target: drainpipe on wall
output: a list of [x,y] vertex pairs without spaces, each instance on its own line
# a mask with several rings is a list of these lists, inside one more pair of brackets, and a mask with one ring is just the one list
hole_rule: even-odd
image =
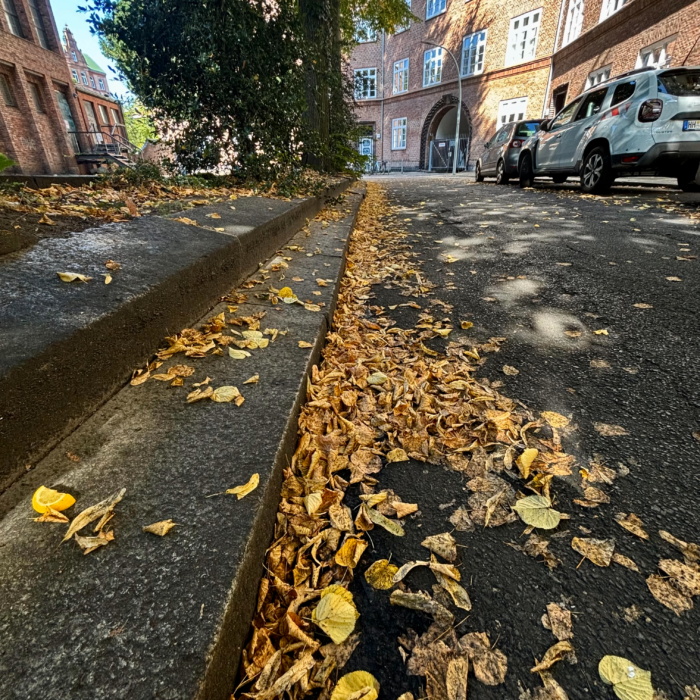
[[385,134],[384,125],[384,110],[385,88],[385,38],[386,34],[382,30],[381,49],[381,63],[382,81],[381,104],[380,133],[380,140],[381,156],[380,160],[383,161],[384,149],[384,138]]
[[552,81],[554,62],[554,54],[556,53],[559,42],[565,9],[568,6],[569,0],[561,0],[560,12],[554,46],[550,60],[550,67],[542,113],[542,118],[547,117],[550,90]]

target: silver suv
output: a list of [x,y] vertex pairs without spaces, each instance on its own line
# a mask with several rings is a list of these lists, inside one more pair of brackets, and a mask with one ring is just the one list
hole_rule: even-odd
[[508,184],[510,177],[518,176],[518,163],[520,150],[525,140],[536,133],[540,127],[542,119],[535,120],[523,120],[510,122],[501,127],[498,131],[489,141],[484,144],[484,153],[476,162],[475,170],[476,182],[482,182],[485,176],[495,176],[497,185]]
[[700,192],[700,67],[668,69],[640,69],[615,77],[588,90],[563,108],[553,119],[540,125],[540,131],[524,143],[519,158],[520,187],[531,187],[535,177],[548,176],[561,183],[572,175],[580,176],[582,191],[589,193],[607,192],[616,177],[649,173],[676,178],[682,190]]

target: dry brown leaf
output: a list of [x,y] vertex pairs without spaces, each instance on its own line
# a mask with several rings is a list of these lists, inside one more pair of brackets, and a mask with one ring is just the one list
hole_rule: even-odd
[[447,700],[467,700],[468,659],[463,657],[459,657],[448,662],[446,677]]
[[484,684],[494,686],[504,682],[507,671],[507,657],[499,650],[492,649],[487,634],[473,632],[465,635],[459,640],[459,648],[468,655],[477,679]]
[[462,507],[460,507],[450,516],[449,521],[457,531],[470,531],[474,529],[474,525],[467,510]]
[[163,537],[177,524],[172,521],[172,519],[168,519],[154,523],[150,525],[142,527],[143,531],[150,533]]
[[255,384],[259,382],[259,376],[260,375],[256,374],[252,376],[247,380],[243,382],[244,385],[251,384]]
[[532,668],[530,669],[531,673],[544,671],[549,669],[557,662],[574,654],[574,649],[572,645],[569,641],[564,640],[558,642],[549,648],[545,653],[541,661]]
[[570,419],[558,413],[551,411],[545,411],[540,414],[550,426],[554,428],[564,428],[569,425]]
[[115,271],[121,269],[121,264],[110,259],[105,262],[105,267],[111,271]]
[[386,456],[387,462],[390,463],[408,461],[409,458],[405,450],[399,448],[395,448],[388,452]]
[[456,541],[449,533],[445,532],[440,534],[427,537],[420,544],[450,562],[454,562],[457,557]]
[[105,545],[114,540],[114,534],[111,530],[110,532],[100,532],[95,536],[81,536],[75,533],[75,540],[83,551],[83,554],[86,555]]
[[397,517],[401,519],[405,517],[418,511],[418,504],[413,504],[405,503],[398,501],[393,502],[393,507],[396,512]]
[[368,545],[365,541],[358,538],[349,537],[335,555],[335,562],[340,566],[351,568],[355,568],[359,562],[362,554]]
[[596,422],[594,425],[595,430],[602,435],[607,437],[611,437],[628,435],[628,432],[621,426],[609,424],[600,423]]
[[612,539],[603,540],[599,539],[573,537],[571,544],[572,548],[593,563],[601,567],[607,567],[611,563],[616,541]]
[[662,559],[659,564],[659,568],[672,578],[672,582],[678,589],[682,593],[687,596],[693,596],[700,595],[700,568],[694,566],[690,566],[679,561],[670,559]]
[[666,531],[661,530],[659,533],[660,537],[667,542],[681,551],[685,557],[686,563],[691,563],[700,562],[700,545],[685,542],[675,537]]
[[291,667],[288,671],[281,676],[266,690],[256,695],[256,700],[271,700],[281,695],[287,691],[307,674],[314,666],[316,662],[312,653],[306,653],[299,658]]
[[250,477],[249,481],[245,484],[231,488],[226,490],[225,493],[231,495],[237,495],[237,499],[239,500],[248,495],[258,487],[260,478],[257,472]]
[[187,395],[186,401],[188,404],[192,403],[209,398],[213,395],[214,391],[213,387],[207,385],[204,389],[200,388],[196,389],[192,392]]
[[298,342],[298,347],[301,348],[312,348],[313,344],[306,341],[301,340],[299,341]]
[[62,541],[64,543],[86,526],[99,518],[103,518],[112,512],[117,503],[121,501],[127,489],[124,488],[119,491],[112,494],[102,501],[84,510],[73,519]]
[[365,580],[374,588],[380,590],[389,590],[394,584],[393,577],[398,572],[398,568],[385,559],[374,562],[365,572]]
[[509,376],[515,376],[519,374],[520,373],[518,369],[512,366],[508,365],[504,365],[502,368],[503,373]]
[[619,525],[633,534],[645,540],[649,539],[649,535],[644,531],[642,520],[634,514],[627,515],[623,513],[617,513],[615,516],[615,520]]
[[64,523],[70,522],[69,518],[61,512],[55,510],[51,507],[47,506],[45,511],[40,517],[34,518],[34,522]]
[[653,574],[646,579],[647,586],[654,597],[661,603],[679,616],[683,613],[693,608],[693,602],[691,598],[683,594],[668,581],[660,576]]
[[629,569],[638,572],[641,572],[633,560],[623,555],[616,552],[612,557],[612,562],[616,563]]
[[399,590],[394,590],[389,598],[392,605],[400,606],[419,611],[432,615],[434,619],[438,624],[447,626],[452,624],[454,620],[452,613],[439,603],[424,592],[413,593]]
[[560,641],[564,641],[573,638],[572,619],[571,611],[567,610],[555,603],[551,603],[547,605],[547,611],[542,620],[544,626],[552,631],[553,635]]
[[330,518],[331,526],[340,531],[351,532],[354,530],[352,515],[350,508],[337,503],[330,506],[328,511]]

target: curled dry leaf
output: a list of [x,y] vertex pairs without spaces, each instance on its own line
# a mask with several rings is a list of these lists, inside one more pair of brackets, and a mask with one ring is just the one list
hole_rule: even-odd
[[517,512],[521,519],[527,524],[540,529],[553,529],[557,527],[561,519],[561,513],[551,508],[551,501],[547,498],[536,494],[518,500],[512,509]]
[[679,616],[684,612],[691,610],[693,607],[693,599],[685,595],[675,587],[666,579],[655,574],[650,576],[646,580],[647,586],[654,597],[661,603]]
[[143,527],[143,532],[151,533],[163,537],[177,524],[172,521],[172,519],[168,519],[154,523],[150,525]]
[[246,350],[242,350],[229,347],[228,352],[230,357],[237,360],[243,360],[252,355],[248,352]]
[[633,534],[645,540],[649,539],[649,535],[643,530],[643,522],[639,517],[634,514],[627,515],[623,513],[618,513],[614,516],[615,520],[619,525]]
[[380,687],[378,681],[369,673],[365,671],[356,671],[343,676],[337,683],[331,695],[331,700],[376,700]]
[[113,278],[112,277],[110,274],[105,274],[104,277],[104,284],[107,285],[111,283]]
[[519,374],[520,373],[518,369],[512,366],[508,365],[504,365],[502,368],[503,373],[509,376],[515,376]]
[[280,696],[287,691],[296,683],[304,677],[314,666],[316,662],[312,653],[306,653],[299,658],[286,673],[281,676],[266,690],[256,695],[256,700],[271,700]]
[[255,384],[259,382],[259,376],[260,375],[256,374],[252,376],[247,380],[243,382],[244,385],[251,384]]
[[332,585],[321,591],[321,599],[312,614],[312,621],[322,629],[325,633],[329,635],[335,644],[342,644],[350,635],[354,631],[355,623],[359,616],[351,592],[339,585]]
[[554,428],[563,428],[569,425],[570,419],[558,413],[551,411],[545,411],[540,414],[550,426]]
[[537,458],[539,451],[533,448],[526,448],[523,452],[516,460],[516,464],[518,467],[522,478],[527,479],[530,473],[530,468],[535,459]]
[[58,272],[57,274],[62,281],[68,283],[77,281],[86,283],[93,278],[91,277],[77,273],[67,272]]
[[110,259],[105,262],[105,267],[111,271],[115,271],[121,269],[121,264]]
[[46,506],[44,511],[42,515],[37,518],[33,518],[34,522],[64,523],[69,523],[69,518],[61,512],[50,507]]
[[394,584],[393,577],[400,569],[385,559],[374,562],[365,572],[365,578],[369,585],[378,590],[389,590]]
[[238,500],[239,500],[246,496],[256,489],[259,484],[259,473],[254,473],[246,484],[227,489],[225,493],[232,495],[237,495]]
[[413,504],[405,503],[398,501],[393,501],[393,507],[396,512],[397,517],[401,519],[405,517],[418,511],[418,504]]
[[457,607],[469,612],[473,608],[469,597],[467,591],[454,580],[454,578],[448,576],[433,568],[433,573],[441,587],[449,593],[454,603]]
[[405,532],[399,523],[389,519],[373,508],[367,508],[366,511],[369,518],[373,523],[380,526],[395,536],[404,536]]
[[666,531],[660,530],[659,534],[662,539],[678,549],[682,552],[687,563],[691,563],[700,562],[700,546],[693,543],[688,543],[675,537]]
[[313,344],[306,341],[301,340],[299,341],[298,342],[298,347],[301,348],[312,348]]
[[73,519],[62,541],[65,542],[87,525],[96,520],[112,512],[117,503],[121,501],[127,489],[124,488],[119,491],[114,493],[102,501],[84,510]]
[[395,448],[387,453],[386,458],[387,462],[390,463],[408,461],[409,458],[405,450],[401,448]]
[[457,557],[456,541],[449,533],[445,532],[440,534],[427,537],[420,544],[450,562],[454,562]]
[[359,562],[361,555],[368,546],[367,542],[358,538],[349,537],[335,555],[335,562],[340,566],[351,568],[355,568]]
[[671,559],[665,559],[660,561],[659,568],[665,573],[670,576],[674,585],[686,596],[693,596],[700,595],[700,569],[695,566],[690,566],[679,561]]
[[95,536],[81,536],[77,534],[75,536],[75,540],[83,551],[83,554],[86,555],[105,545],[114,540],[114,534],[111,530],[110,532],[100,532]]
[[210,397],[213,401],[221,403],[234,401],[237,405],[241,405],[238,400],[243,398],[240,393],[237,387],[233,386],[222,386],[212,391]]
[[594,425],[594,429],[603,436],[610,437],[629,435],[626,429],[621,426],[596,422]]
[[546,651],[541,661],[529,670],[533,673],[544,671],[549,669],[557,662],[574,654],[574,648],[569,641],[564,640],[556,643]]
[[442,605],[427,594],[422,592],[414,593],[398,590],[394,590],[389,598],[392,605],[404,607],[426,613],[432,615],[436,623],[444,626],[451,625],[454,620],[454,615]]
[[599,674],[604,683],[612,686],[617,697],[621,700],[654,700],[654,691],[651,681],[651,673],[638,667],[626,659],[615,656],[606,656],[600,662],[598,668]]
[[210,386],[206,386],[204,389],[200,388],[196,389],[187,395],[186,401],[188,404],[209,398],[211,398],[214,393],[214,389]]
[[573,537],[571,544],[572,548],[580,554],[598,566],[603,567],[607,567],[611,563],[615,545],[614,539],[609,539],[605,540],[590,538],[583,538]]

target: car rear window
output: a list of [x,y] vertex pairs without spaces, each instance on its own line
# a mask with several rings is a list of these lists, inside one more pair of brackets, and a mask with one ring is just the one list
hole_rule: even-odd
[[700,97],[700,70],[690,70],[688,71],[674,71],[661,74],[658,77],[658,91],[662,94],[667,94],[675,96],[689,96]]
[[515,135],[517,137],[529,137],[535,134],[539,129],[541,121],[533,121],[529,122],[525,122],[518,125],[517,131]]
[[619,84],[615,89],[611,102],[611,106],[614,106],[629,99],[635,93],[636,81],[632,79],[631,81]]

